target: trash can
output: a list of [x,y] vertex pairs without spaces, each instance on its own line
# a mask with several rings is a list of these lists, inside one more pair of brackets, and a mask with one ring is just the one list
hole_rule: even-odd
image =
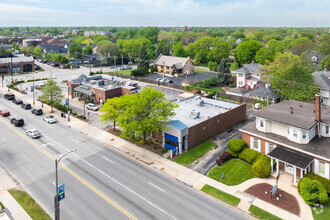
[[64,113],[62,111],[61,116],[62,117],[64,117]]

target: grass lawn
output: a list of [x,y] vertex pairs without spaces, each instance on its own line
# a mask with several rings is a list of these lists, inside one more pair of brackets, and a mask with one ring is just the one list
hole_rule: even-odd
[[[215,167],[207,173],[207,176],[213,179],[221,182],[227,185],[236,185],[241,183],[247,180],[255,177],[255,176],[252,170],[252,165],[246,162],[239,159],[229,159],[231,160],[225,162],[221,167],[217,166]],[[222,180],[220,177],[222,172],[223,174],[224,172],[224,177]]]
[[225,92],[222,88],[222,86],[214,86],[216,87],[212,87],[208,89],[215,90],[216,92],[220,92],[224,93]]
[[35,202],[33,198],[30,197],[30,195],[23,191],[17,190],[8,190],[8,191],[16,200],[23,208],[29,215],[32,219],[47,219],[51,220],[51,219],[45,211]]
[[330,201],[328,201],[327,204],[323,205],[323,208],[319,208],[313,209],[312,207],[312,211],[314,220],[319,220],[330,219]]
[[240,200],[240,199],[236,197],[222,191],[211,186],[206,184],[206,186],[205,184],[201,190],[202,191],[224,202],[232,206],[237,206],[239,204]]
[[188,166],[192,163],[197,159],[201,157],[216,146],[212,141],[206,141],[201,144],[184,153],[173,160],[174,161],[185,166]]
[[273,215],[268,212],[264,211],[264,210],[257,207],[253,205],[251,205],[249,209],[249,213],[250,212],[252,216],[256,217],[257,219],[264,220],[279,220],[282,218],[277,218],[279,217]]
[[195,73],[201,73],[211,71],[209,69],[205,70],[207,69],[199,69],[195,68]]
[[130,69],[126,70],[119,70],[118,72],[119,74],[130,75]]

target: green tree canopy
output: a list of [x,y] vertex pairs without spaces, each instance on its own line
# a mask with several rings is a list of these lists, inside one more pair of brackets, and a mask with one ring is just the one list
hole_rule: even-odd
[[237,46],[235,56],[236,54],[237,61],[238,61],[240,65],[251,63],[255,58],[257,51],[261,48],[261,44],[259,41],[252,39],[248,39],[250,40],[244,41],[239,45]]
[[231,76],[230,65],[225,58],[223,58],[220,63],[218,67],[217,68],[217,77],[221,85],[227,85],[227,84],[230,80]]
[[69,45],[69,56],[72,58],[82,58],[82,48],[80,44],[76,42],[71,42]]
[[313,42],[307,37],[301,37],[296,39],[295,39],[292,45],[292,49],[293,53],[298,54],[296,55],[301,55],[302,53],[309,52],[313,47]]
[[139,61],[138,66],[138,68],[145,68],[149,69],[149,60],[147,52],[145,45],[142,45],[140,53]]
[[160,90],[154,89],[149,86],[143,88],[139,94],[133,94],[125,96],[122,96],[113,101],[109,98],[101,108],[102,115],[100,116],[102,121],[117,121],[122,130],[122,137],[142,137],[145,143],[147,135],[153,132],[158,132],[165,128],[165,123],[169,122],[169,119],[174,116],[174,109],[178,105],[169,101]]
[[63,63],[66,63],[64,64],[68,63],[68,58],[60,54],[56,54],[58,55],[53,56],[53,60]]
[[182,42],[177,42],[173,43],[173,55],[177,57],[186,57],[187,55],[186,51],[183,47],[183,46]]
[[153,43],[156,43],[157,41],[158,36],[159,32],[159,28],[157,27],[147,27],[140,29],[137,34],[137,37],[140,38],[145,38],[149,40]]
[[109,42],[103,45],[99,46],[98,53],[103,57],[107,59],[107,62],[109,62],[111,58],[119,55],[120,54],[120,50],[116,43],[115,44],[109,41]]
[[318,38],[319,43],[317,47],[317,48],[320,53],[329,55],[330,53],[330,34],[326,33],[324,33],[320,35],[319,40]]
[[53,104],[56,102],[60,103],[62,100],[63,95],[62,94],[61,88],[58,86],[56,81],[52,80],[48,80],[46,84],[42,89],[42,94],[40,98],[44,100],[45,101],[49,101],[49,102],[51,106],[51,110],[53,113]]
[[172,32],[170,32],[160,31],[158,34],[158,41],[161,42],[159,41],[170,42],[175,42],[177,38]]
[[320,67],[317,69],[320,71],[324,69],[326,66],[327,70],[330,70],[330,55],[326,56],[320,63]]
[[238,70],[239,68],[238,64],[235,60],[231,65],[231,67],[230,67],[232,71]]
[[268,41],[265,47],[259,49],[256,54],[255,59],[257,62],[263,65],[265,64],[267,60],[269,61],[273,61],[275,57],[276,53],[283,53],[285,49],[283,42],[272,39]]
[[161,54],[165,55],[169,55],[170,54],[171,44],[167,42],[163,41],[160,41],[157,45],[155,52],[155,57],[157,57]]
[[33,50],[33,55],[40,56],[42,55],[42,52],[40,48],[39,47],[35,47],[34,52]]
[[93,40],[95,44],[100,45],[98,44],[102,41],[110,41],[108,37],[104,35],[95,35],[94,37],[93,35]]
[[83,54],[86,55],[93,54],[93,50],[91,46],[89,45],[87,46],[83,49]]

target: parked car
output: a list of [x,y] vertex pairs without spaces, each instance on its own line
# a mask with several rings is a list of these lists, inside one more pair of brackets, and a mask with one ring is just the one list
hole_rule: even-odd
[[31,107],[32,109],[31,104],[27,103],[23,103],[21,104],[21,108],[22,108],[26,110],[27,109],[31,109]]
[[46,85],[46,82],[44,81],[40,81],[38,84],[39,87],[42,87]]
[[15,98],[11,101],[17,105],[19,105],[23,103],[23,101],[21,99]]
[[90,103],[88,104],[87,104],[86,108],[90,110],[96,111],[99,110],[98,106],[94,105],[96,104]]
[[42,115],[43,113],[42,109],[40,108],[35,108],[31,110],[32,114],[38,115]]
[[24,124],[24,120],[23,119],[18,117],[15,117],[10,120],[11,124],[14,124],[17,128],[19,126],[23,126]]
[[77,68],[77,69],[81,67],[77,64],[76,64],[71,65],[75,68]]
[[42,119],[45,121],[49,123],[49,124],[54,123],[58,122],[57,121],[54,116],[50,115],[52,116],[46,116]]
[[124,70],[131,69],[133,68],[130,66],[124,65],[120,67],[120,70]]
[[157,81],[162,82],[167,82],[168,84],[169,80],[170,79],[164,78],[157,78]]
[[117,68],[117,66],[111,66],[108,68],[113,69]]
[[11,113],[7,110],[3,109],[1,110],[0,108],[0,115],[3,117],[9,116],[10,114]]
[[15,95],[11,93],[8,93],[4,95],[4,98],[8,100],[12,100],[15,99]]
[[32,138],[37,138],[41,136],[41,132],[36,129],[29,129],[31,130],[27,130],[26,133],[26,134]]
[[42,63],[47,63],[46,59],[45,61],[44,59]]

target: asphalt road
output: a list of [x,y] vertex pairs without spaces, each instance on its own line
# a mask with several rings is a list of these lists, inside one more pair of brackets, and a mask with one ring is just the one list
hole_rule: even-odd
[[[75,148],[77,152],[71,154],[61,161],[62,165],[59,169],[59,185],[65,184],[66,198],[61,201],[61,219],[68,219],[248,219],[249,217],[219,202],[172,179],[116,150],[109,148],[62,123],[48,124],[42,120],[42,116],[33,116],[29,110],[25,110],[1,97],[0,102],[0,107],[8,109],[14,115],[23,117],[26,123],[23,127],[17,128],[10,124],[9,118],[0,118],[0,164],[53,218],[54,210],[53,204],[55,192],[54,158]],[[33,140],[25,135],[25,131],[31,128],[38,128],[44,136]]]

